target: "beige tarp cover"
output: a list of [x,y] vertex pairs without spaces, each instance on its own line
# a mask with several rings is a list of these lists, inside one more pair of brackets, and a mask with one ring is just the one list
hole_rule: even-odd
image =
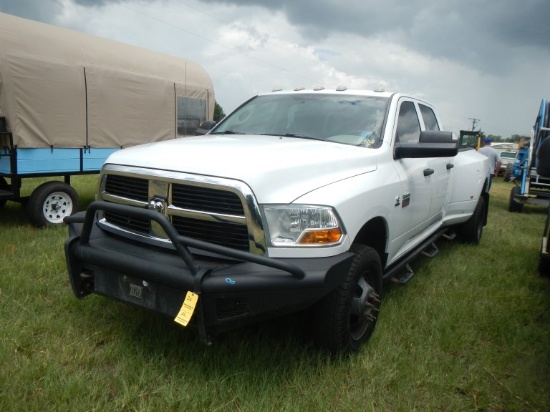
[[96,147],[123,147],[177,137],[177,96],[194,99],[203,99],[206,103],[205,119],[212,120],[215,102],[212,82],[202,67],[190,61],[52,26],[0,13],[0,116],[6,116],[8,131],[12,132],[14,145],[23,148],[63,147],[70,148],[87,146]]

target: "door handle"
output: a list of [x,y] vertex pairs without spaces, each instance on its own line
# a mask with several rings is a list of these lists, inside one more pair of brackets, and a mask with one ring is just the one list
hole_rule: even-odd
[[423,172],[424,176],[428,176],[434,173],[434,170],[430,168],[427,168],[426,170],[425,168]]
[[446,166],[447,170],[451,170],[450,169],[454,168],[454,164],[450,163],[447,163]]

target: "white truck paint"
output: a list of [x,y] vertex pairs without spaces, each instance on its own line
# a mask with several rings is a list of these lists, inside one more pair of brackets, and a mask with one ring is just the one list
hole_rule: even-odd
[[[487,218],[489,194],[484,190],[489,161],[474,150],[458,150],[458,140],[452,133],[444,132],[434,108],[427,103],[404,94],[350,90],[301,91],[265,93],[246,102],[205,135],[124,149],[111,155],[102,169],[99,199],[92,212],[98,211],[94,226],[80,228],[84,215],[70,218],[72,235],[66,244],[73,291],[79,298],[93,292],[137,304],[171,316],[178,304],[178,297],[169,309],[156,307],[157,300],[164,297],[157,287],[153,301],[140,301],[127,294],[127,277],[134,292],[141,283],[171,285],[170,265],[181,271],[177,263],[160,263],[180,241],[171,238],[168,230],[148,221],[159,214],[181,235],[217,245],[212,247],[188,244],[189,252],[203,269],[191,270],[174,290],[193,290],[200,296],[201,314],[197,320],[201,337],[207,343],[220,332],[251,322],[302,309],[313,307],[316,340],[331,351],[356,351],[371,334],[377,319],[382,282],[391,279],[405,283],[412,274],[407,264],[422,251],[437,252],[433,242],[443,234],[457,234],[465,242],[478,243]],[[134,261],[142,249],[156,265],[144,272]],[[108,259],[102,250],[108,246],[121,256],[121,263],[97,263]],[[286,271],[299,279],[289,280],[269,265],[282,263],[292,266]],[[136,208],[154,210],[154,215],[131,216]],[[247,256],[261,256],[265,263],[247,261]],[[239,248],[246,256],[231,256],[230,249]],[[220,263],[215,257],[225,256],[230,262]],[[241,235],[240,245],[230,244]]]

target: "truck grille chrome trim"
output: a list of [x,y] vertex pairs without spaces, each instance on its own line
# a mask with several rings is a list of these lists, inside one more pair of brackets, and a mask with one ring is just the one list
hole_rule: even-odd
[[[259,207],[250,188],[242,182],[226,179],[124,166],[106,165],[101,173],[99,197],[105,201],[137,207],[154,209],[165,215],[172,223],[180,235],[261,255],[267,251],[265,236]],[[142,219],[131,218],[119,214],[105,212],[99,218],[99,224],[104,230],[140,241],[166,247],[171,245],[159,225]]]

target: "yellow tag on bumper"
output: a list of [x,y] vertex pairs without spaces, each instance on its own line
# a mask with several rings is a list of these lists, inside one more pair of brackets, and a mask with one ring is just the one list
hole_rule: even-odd
[[198,299],[198,295],[192,292],[188,291],[185,298],[181,308],[174,321],[186,327],[189,322],[192,316],[196,306]]

